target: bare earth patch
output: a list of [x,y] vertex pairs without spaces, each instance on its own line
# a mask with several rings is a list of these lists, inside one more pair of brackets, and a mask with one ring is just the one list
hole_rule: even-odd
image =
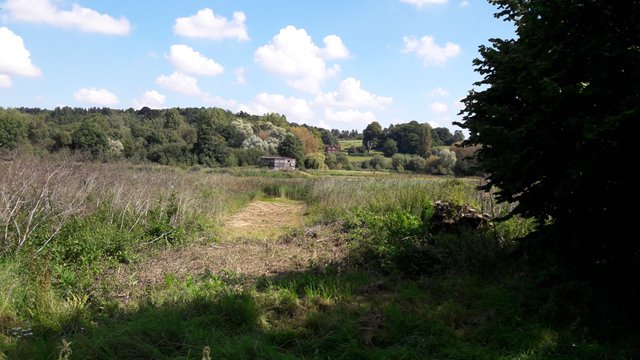
[[290,271],[302,270],[312,266],[322,266],[345,259],[344,244],[332,226],[318,226],[308,229],[303,228],[305,204],[282,201],[256,201],[226,220],[220,242],[213,244],[196,244],[177,250],[164,250],[153,258],[120,275],[121,282],[131,282],[133,277],[138,287],[162,282],[166,275],[174,275],[180,278],[188,275],[195,276],[208,273],[219,274],[226,274],[230,273],[251,278],[263,275],[273,275]]

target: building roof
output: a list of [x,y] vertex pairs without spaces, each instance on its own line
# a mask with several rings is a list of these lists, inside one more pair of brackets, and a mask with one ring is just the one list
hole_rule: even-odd
[[259,158],[262,160],[296,160],[293,158],[285,157],[275,156],[263,156]]

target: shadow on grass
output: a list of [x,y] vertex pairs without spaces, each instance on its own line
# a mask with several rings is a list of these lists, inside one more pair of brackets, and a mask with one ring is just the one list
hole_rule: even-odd
[[190,282],[183,293],[153,297],[133,310],[101,308],[93,309],[92,316],[70,319],[63,332],[55,333],[34,329],[35,335],[21,340],[5,353],[9,359],[57,359],[63,339],[71,342],[71,359],[207,359],[202,352],[209,348],[211,359],[335,359],[549,359],[573,359],[630,358],[633,348],[608,346],[589,341],[577,328],[554,328],[537,318],[538,306],[532,296],[536,290],[523,286],[513,274],[488,277],[452,274],[410,279],[365,272],[339,271],[334,268],[285,273],[272,277],[259,278],[251,288],[242,288],[209,275]]

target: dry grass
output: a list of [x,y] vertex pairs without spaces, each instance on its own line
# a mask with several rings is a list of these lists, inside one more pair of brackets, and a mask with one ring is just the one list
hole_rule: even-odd
[[284,198],[277,201],[254,201],[241,211],[231,216],[224,221],[224,225],[221,235],[221,241],[233,241],[241,239],[247,240],[250,239],[260,240],[277,239],[294,229],[299,228],[304,224],[304,214],[307,206],[300,202],[284,201]]
[[156,166],[133,166],[125,164],[79,163],[68,160],[62,161],[23,156],[9,161],[0,161],[0,252],[18,251],[29,246],[35,231],[46,234],[46,242],[38,244],[39,251],[56,238],[61,228],[70,217],[88,215],[100,208],[109,208],[109,222],[124,227],[124,218],[135,219],[133,227],[141,225],[150,220],[150,211],[154,210],[154,216],[162,216],[170,206],[172,210],[171,225],[193,223],[203,220],[209,225],[216,226],[230,212],[249,202],[260,190],[261,183],[252,178],[237,178],[230,175],[186,172],[171,168]]
[[129,267],[118,276],[120,298],[129,299],[145,287],[161,283],[169,275],[181,278],[206,274],[231,274],[247,279],[307,269],[314,266],[322,266],[343,261],[346,256],[344,241],[338,234],[338,227],[329,225],[317,226],[307,229],[303,229],[305,205],[297,202],[282,201],[255,201],[242,210],[228,218],[221,232],[222,240],[216,243],[200,243],[174,250],[168,249],[160,252],[146,262]]

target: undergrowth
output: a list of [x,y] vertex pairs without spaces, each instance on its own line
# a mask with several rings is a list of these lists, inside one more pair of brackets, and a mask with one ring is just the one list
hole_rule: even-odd
[[[496,218],[511,210],[505,205],[496,204],[491,195],[476,191],[477,180],[382,177],[273,177],[243,172],[242,176],[156,167],[146,169],[116,164],[45,163],[34,159],[21,159],[0,164],[2,255],[0,259],[0,359],[208,359],[298,359],[360,358],[381,359],[630,359],[640,351],[638,336],[631,332],[616,339],[600,340],[562,295],[574,288],[577,297],[584,288],[575,283],[566,291],[542,291],[537,276],[513,255],[521,238],[533,229],[532,222],[518,218],[489,224],[479,229],[437,230],[431,220],[436,199],[469,205]],[[183,278],[167,273],[164,281],[139,289],[139,296],[130,301],[116,296],[111,280],[120,270],[162,249],[179,249],[194,243],[214,241],[222,218],[257,197],[283,197],[308,203],[310,225],[334,224],[335,236],[347,239],[349,255],[343,263],[251,279],[229,272],[191,274]],[[309,241],[327,241],[302,230],[297,233]]]

